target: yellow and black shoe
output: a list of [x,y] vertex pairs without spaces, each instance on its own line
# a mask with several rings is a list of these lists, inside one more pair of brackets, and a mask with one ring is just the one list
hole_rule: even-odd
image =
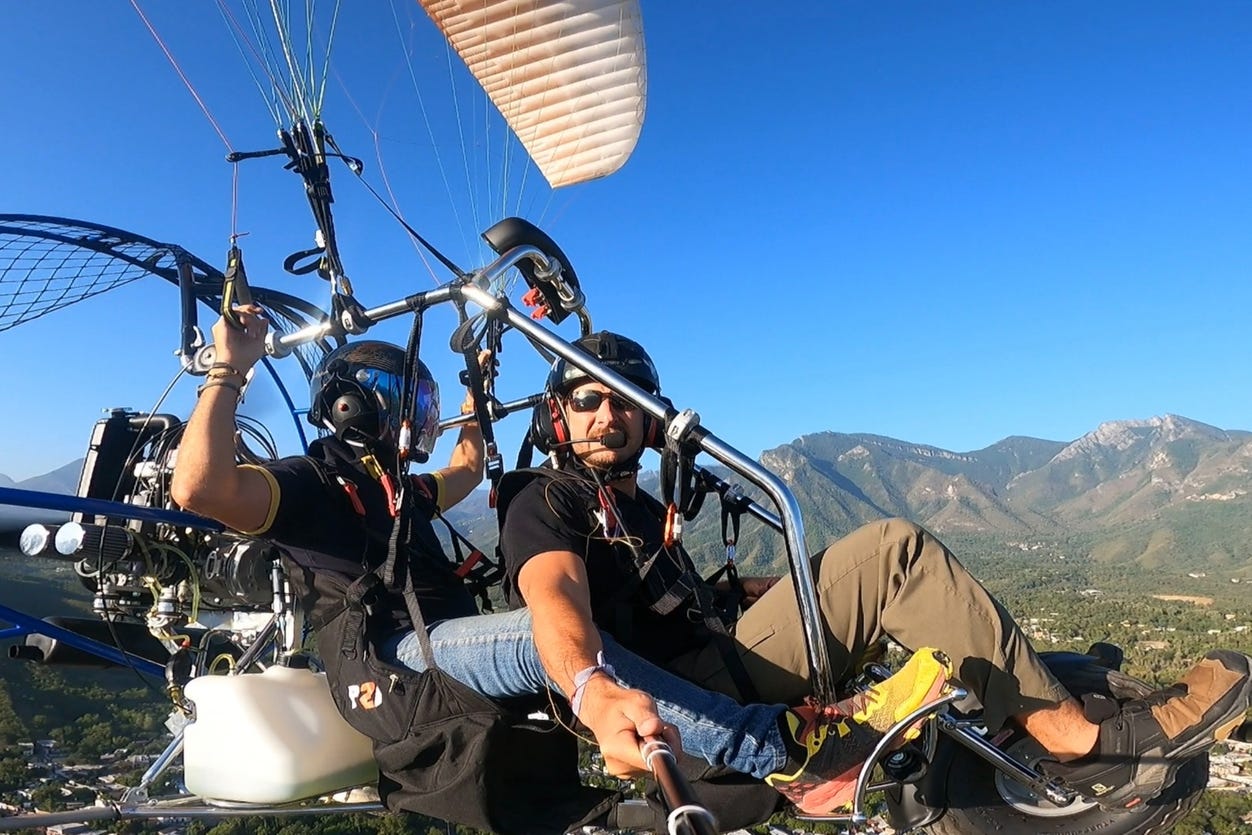
[[[934,649],[919,649],[895,675],[870,688],[823,710],[805,707],[785,711],[780,721],[790,754],[786,769],[768,776],[766,782],[785,796],[803,813],[817,815],[830,814],[852,802],[858,775],[864,763],[889,729],[914,711],[937,700],[951,674],[951,667],[945,656]],[[904,740],[917,737],[921,723],[904,733]]]

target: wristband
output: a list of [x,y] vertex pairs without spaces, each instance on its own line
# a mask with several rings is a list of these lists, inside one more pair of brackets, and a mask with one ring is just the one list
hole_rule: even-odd
[[203,396],[204,391],[209,388],[218,386],[227,388],[235,392],[237,401],[242,399],[242,386],[231,382],[225,378],[214,378],[203,384],[197,388],[197,397]]
[[569,700],[571,709],[575,716],[579,716],[583,694],[586,684],[598,673],[604,673],[611,678],[615,678],[615,670],[605,660],[602,650],[597,655],[595,664],[580,671],[572,678],[574,687]]

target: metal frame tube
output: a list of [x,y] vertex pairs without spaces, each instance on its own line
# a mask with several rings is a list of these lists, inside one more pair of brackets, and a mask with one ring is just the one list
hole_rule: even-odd
[[100,499],[14,488],[0,487],[0,505],[28,507],[164,523],[176,526],[220,532],[225,530],[225,526],[218,522],[184,511],[178,511]]
[[[550,269],[550,257],[535,246],[523,245],[509,250],[490,264],[469,276],[457,279],[428,291],[416,294],[360,312],[360,317],[365,323],[362,330],[378,322],[411,312],[417,312],[438,304],[458,299],[470,288],[476,289],[481,296],[493,301],[495,297],[485,290],[524,259],[531,260],[541,271]],[[353,327],[345,327],[345,322],[334,322],[328,319],[285,335],[270,333],[266,342],[267,354],[277,357],[286,356],[295,346],[326,337],[339,328],[352,333]]]
[[995,768],[1058,806],[1065,806],[1078,797],[1077,793],[1060,785],[1001,751],[966,723],[947,715],[938,717],[940,731],[965,747]]
[[[431,306],[452,300],[458,296],[460,285],[459,281],[443,285],[427,292],[415,294],[362,312],[360,316],[366,323],[362,330],[378,322],[411,312],[416,312]],[[354,328],[344,327],[344,323],[327,319],[286,334],[269,333],[266,338],[266,351],[269,356],[285,357],[298,345],[328,337],[341,328],[345,331],[355,332]]]
[[136,786],[125,791],[122,798],[123,802],[146,802],[149,798],[148,789],[171,765],[182,753],[184,746],[184,728],[180,728],[159,756],[153,762],[145,772]]
[[[531,408],[543,399],[544,394],[535,394],[528,397],[496,405],[492,404],[488,406],[489,416],[493,422],[497,421],[519,409]],[[439,427],[440,432],[475,422],[478,416],[473,412],[471,412],[440,420]]]
[[118,647],[81,635],[70,630],[29,615],[7,606],[0,605],[0,621],[6,621],[14,625],[14,629],[21,630],[20,634],[37,633],[56,640],[71,647],[97,656],[121,667],[134,669],[142,673],[160,678],[164,677],[165,671],[164,665],[158,664],[149,659],[129,653]]
[[[760,506],[756,501],[743,497],[743,509],[755,518],[765,523],[777,532],[781,533],[783,529],[782,521],[777,515]],[[708,470],[697,465],[696,472],[704,480],[707,485],[724,498],[727,491],[731,489],[733,485],[718,477]]]

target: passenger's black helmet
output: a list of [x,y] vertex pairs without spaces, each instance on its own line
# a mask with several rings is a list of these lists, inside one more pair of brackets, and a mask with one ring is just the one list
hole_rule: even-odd
[[433,449],[438,433],[439,409],[438,387],[425,364],[417,362],[417,378],[409,387],[411,400],[406,411],[402,402],[406,361],[405,352],[397,346],[380,341],[364,340],[346,344],[328,353],[318,365],[310,380],[310,407],[308,419],[313,425],[333,431],[338,438],[353,443],[383,442],[395,447],[398,443],[401,421],[407,411],[411,430],[409,453],[424,461]]
[[[601,331],[581,338],[573,343],[575,347],[597,358],[606,366],[652,394],[660,394],[659,376],[651,358],[641,345],[630,339],[608,331]],[[589,379],[585,372],[563,359],[558,359],[553,365],[547,378],[546,389],[553,394],[563,394]]]

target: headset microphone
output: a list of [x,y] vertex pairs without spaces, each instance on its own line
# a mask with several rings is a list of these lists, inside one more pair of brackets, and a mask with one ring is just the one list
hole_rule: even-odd
[[566,446],[581,443],[598,443],[608,449],[620,449],[625,447],[627,442],[626,433],[619,431],[610,431],[603,436],[596,438],[578,438],[554,444],[553,446]]

